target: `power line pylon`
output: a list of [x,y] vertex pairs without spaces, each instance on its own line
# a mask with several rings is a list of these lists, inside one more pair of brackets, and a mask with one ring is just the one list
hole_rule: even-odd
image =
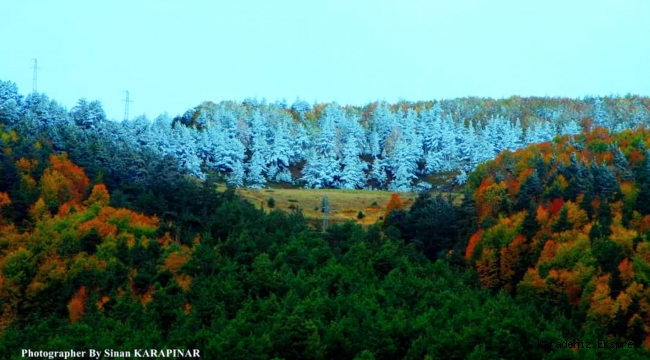
[[129,98],[129,91],[127,90],[125,90],[126,96],[124,100],[121,100],[125,102],[125,111],[124,120],[128,120],[129,116],[129,103],[133,103],[132,102]]
[[33,59],[34,63],[33,67],[33,93],[36,93],[37,91],[37,73],[38,69],[40,69],[37,65],[37,59]]

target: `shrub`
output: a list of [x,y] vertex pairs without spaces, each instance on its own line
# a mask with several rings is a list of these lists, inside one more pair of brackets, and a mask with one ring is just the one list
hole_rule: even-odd
[[268,201],[267,199],[267,204],[269,208],[274,208],[275,204],[275,199],[273,197],[269,197]]

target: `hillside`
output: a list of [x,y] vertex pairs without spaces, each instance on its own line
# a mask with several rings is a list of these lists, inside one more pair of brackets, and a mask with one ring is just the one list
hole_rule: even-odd
[[[476,287],[471,273],[450,266],[446,261],[429,262],[416,247],[399,239],[396,232],[373,225],[366,229],[351,223],[331,226],[326,234],[310,230],[301,214],[276,211],[264,214],[229,190],[216,193],[210,177],[205,184],[180,180],[158,189],[154,198],[147,189],[133,188],[139,206],[151,211],[161,202],[169,204],[168,212],[179,212],[175,221],[166,221],[115,205],[122,202],[102,184],[92,180],[64,154],[54,156],[46,146],[25,141],[19,133],[0,130],[2,180],[0,190],[0,358],[20,359],[20,349],[30,348],[48,351],[100,349],[198,349],[205,359],[324,358],[351,359],[488,358],[542,358],[552,351],[535,345],[538,338],[545,341],[582,335],[560,314],[538,312],[535,306],[505,295],[495,296]],[[418,196],[405,220],[415,219],[441,200]],[[620,352],[627,357],[644,358],[640,349]],[[513,334],[506,344],[496,334]],[[446,204],[444,215],[457,212]],[[454,232],[447,223],[438,231]],[[568,350],[552,353],[565,356],[573,353]],[[7,177],[10,173],[18,177],[18,182]],[[390,215],[389,224],[400,218]],[[123,184],[122,194],[132,185]],[[405,212],[397,207],[391,214]],[[27,203],[27,216],[21,214]]]
[[578,317],[587,326],[605,332],[611,337],[650,345],[650,202],[650,132],[643,129],[610,135],[605,129],[597,128],[591,133],[556,138],[553,143],[544,143],[514,152],[507,152],[480,167],[469,179],[478,211],[480,229],[471,236],[464,256],[476,269],[483,287],[494,290],[503,289],[531,302],[551,306]]
[[[207,171],[209,158],[187,163],[194,145],[180,146],[178,134],[193,135],[180,124],[170,130],[175,143],[163,154],[150,147],[159,130],[165,136],[168,123],[88,123],[78,107],[71,122],[65,115],[45,111],[31,102],[14,113],[0,106],[0,359],[21,359],[20,349],[62,350],[67,349],[199,349],[206,359],[521,359],[647,359],[650,355],[650,260],[647,243],[650,232],[650,132],[642,128],[613,133],[584,121],[585,134],[561,137],[514,151],[506,150],[467,175],[467,187],[455,189],[453,198],[432,189],[415,194],[378,191],[303,188],[301,184],[285,184],[263,189],[224,187],[224,171]],[[573,339],[611,344],[632,341],[633,349],[572,349],[542,344],[562,344]],[[335,211],[326,233],[319,230],[321,196],[327,195]],[[360,209],[367,215],[360,224],[344,219],[356,218]],[[196,163],[207,173],[191,174]],[[268,197],[274,197],[275,209],[268,209]],[[250,175],[251,167],[238,169]]]

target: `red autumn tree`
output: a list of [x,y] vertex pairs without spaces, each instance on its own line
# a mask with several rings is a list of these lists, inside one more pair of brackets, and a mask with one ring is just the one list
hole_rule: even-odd
[[465,256],[467,260],[471,259],[474,253],[474,250],[477,245],[481,239],[482,234],[484,233],[484,229],[480,229],[470,237],[466,251]]

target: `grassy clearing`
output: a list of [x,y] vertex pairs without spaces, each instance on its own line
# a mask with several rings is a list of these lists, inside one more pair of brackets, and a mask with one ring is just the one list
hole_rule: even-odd
[[[300,208],[306,217],[317,220],[323,220],[321,209],[322,200],[323,196],[327,196],[330,209],[329,222],[342,222],[351,220],[363,225],[369,225],[374,223],[381,217],[385,216],[386,205],[390,198],[392,192],[384,191],[351,190],[329,189],[263,189],[259,190],[239,188],[235,191],[248,200],[258,208],[262,208],[267,212],[271,210],[266,203],[271,196],[275,201],[275,209],[290,211],[296,208]],[[411,206],[417,197],[417,193],[403,193],[399,195],[407,209]],[[356,218],[361,210],[365,216],[363,219]],[[223,191],[226,186],[220,185],[218,190]]]

